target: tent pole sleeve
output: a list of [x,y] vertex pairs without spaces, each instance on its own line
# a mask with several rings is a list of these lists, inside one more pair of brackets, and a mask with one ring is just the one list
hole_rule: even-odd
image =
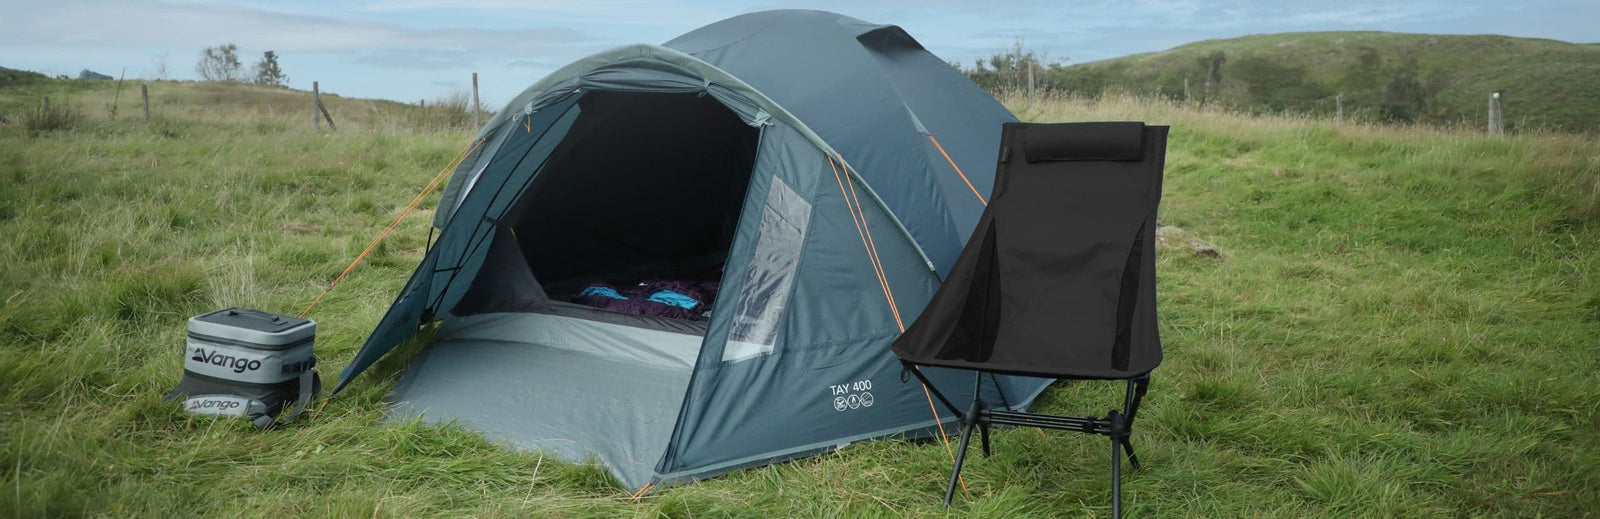
[[937,270],[934,263],[910,232],[890,208],[882,200],[865,179],[840,155],[835,152],[834,156],[844,166],[845,172],[861,185],[863,191],[867,193],[869,198],[873,200],[877,206],[881,208],[896,228],[910,243],[930,271],[938,278]]

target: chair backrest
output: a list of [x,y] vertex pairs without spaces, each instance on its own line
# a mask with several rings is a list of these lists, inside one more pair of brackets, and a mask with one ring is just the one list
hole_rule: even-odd
[[1146,373],[1162,361],[1155,309],[1155,214],[1160,198],[1167,128],[1135,122],[1006,124],[993,195],[975,233],[933,300],[893,348],[905,359],[920,363],[1016,374],[1076,378],[1126,378]]

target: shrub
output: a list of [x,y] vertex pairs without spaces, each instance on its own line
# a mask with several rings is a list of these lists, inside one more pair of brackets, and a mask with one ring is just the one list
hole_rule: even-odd
[[68,130],[74,128],[81,119],[81,115],[77,111],[65,106],[58,105],[49,107],[41,107],[36,110],[25,112],[22,119],[24,127],[31,133],[37,134],[55,131]]

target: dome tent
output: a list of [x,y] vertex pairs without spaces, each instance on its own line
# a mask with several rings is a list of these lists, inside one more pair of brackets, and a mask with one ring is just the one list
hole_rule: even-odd
[[[898,28],[817,11],[768,11],[737,16],[685,34],[661,46],[637,45],[608,50],[566,66],[528,88],[488,123],[445,189],[435,218],[440,237],[342,376],[336,392],[426,323],[442,320],[432,343],[414,359],[395,389],[395,416],[459,422],[516,446],[544,449],[571,459],[597,458],[630,488],[669,484],[835,449],[851,442],[892,435],[922,436],[938,432],[928,396],[915,380],[908,381],[888,346],[929,300],[981,214],[992,180],[1002,123],[1016,120],[1005,108]],[[581,288],[597,280],[679,276],[697,272],[720,273],[720,289],[703,321],[618,314],[565,302]],[[1050,383],[1045,379],[999,376],[981,387],[987,398],[1021,411]],[[957,388],[964,372],[936,369],[925,374]]]

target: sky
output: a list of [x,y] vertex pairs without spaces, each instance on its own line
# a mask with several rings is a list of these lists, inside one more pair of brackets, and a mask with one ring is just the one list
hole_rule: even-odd
[[660,43],[701,26],[739,14],[770,9],[797,8],[833,11],[876,23],[900,25],[937,56],[967,66],[1022,39],[1025,46],[1065,63],[1079,63],[1168,48],[1199,40],[1278,32],[1356,30],[1457,34],[1499,34],[1587,43],[1600,42],[1600,0],[1459,0],[1310,2],[1295,0],[1055,0],[993,0],[985,2],[942,0],[833,0],[799,3],[765,1],[529,0],[288,0],[270,1],[218,0],[134,1],[104,0],[0,0],[0,66],[74,76],[84,69],[132,78],[158,78],[162,62],[170,79],[198,79],[195,65],[204,47],[236,42],[247,69],[267,50],[275,51],[292,88],[308,89],[317,80],[322,90],[347,96],[417,102],[468,90],[473,72],[480,74],[480,91],[486,107],[497,108],[539,78],[576,59],[612,47],[636,43]]

